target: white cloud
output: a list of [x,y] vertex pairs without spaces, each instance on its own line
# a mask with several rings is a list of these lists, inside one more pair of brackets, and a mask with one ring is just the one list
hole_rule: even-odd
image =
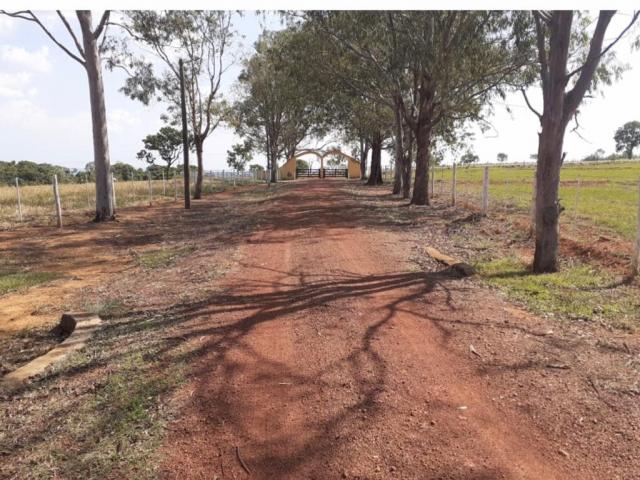
[[108,110],[107,111],[108,128],[110,132],[117,133],[122,133],[133,127],[142,123],[139,117],[126,110],[117,108]]
[[48,46],[44,45],[39,49],[34,51],[29,51],[21,47],[10,45],[0,45],[0,60],[14,66],[18,67],[23,70],[38,72],[43,73],[50,71],[51,67],[51,63],[49,59],[49,50]]
[[0,36],[5,35],[7,35],[13,31],[15,27],[15,20],[10,18],[6,16],[0,15]]
[[0,97],[11,98],[19,98],[25,96],[25,94],[33,94],[36,90],[32,87],[27,89],[26,88],[31,80],[32,75],[26,72],[10,73],[4,73],[0,72]]

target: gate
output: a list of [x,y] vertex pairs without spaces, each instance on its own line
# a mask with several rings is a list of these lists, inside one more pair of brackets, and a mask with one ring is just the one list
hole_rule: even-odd
[[321,178],[321,169],[314,169],[296,168],[296,178],[303,177],[316,177]]
[[324,177],[341,177],[348,178],[348,169],[344,168],[346,169],[324,169]]

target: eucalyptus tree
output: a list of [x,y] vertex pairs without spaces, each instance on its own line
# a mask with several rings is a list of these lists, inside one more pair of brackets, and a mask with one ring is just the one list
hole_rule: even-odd
[[137,159],[145,161],[151,165],[155,165],[157,160],[157,155],[165,164],[164,168],[167,178],[169,174],[172,166],[179,158],[182,153],[183,144],[182,133],[181,131],[170,126],[163,126],[157,133],[148,135],[143,140],[144,148],[137,153]]
[[388,106],[394,114],[394,139],[396,163],[403,171],[396,174],[395,191],[402,182],[404,195],[409,194],[411,161],[407,159],[405,144],[416,144],[415,178],[411,204],[428,205],[430,150],[435,137],[445,139],[469,120],[480,120],[489,110],[488,100],[516,80],[522,66],[527,61],[527,49],[517,42],[516,31],[512,26],[515,17],[507,12],[453,11],[395,11],[391,12],[309,12],[306,17],[344,52],[335,62],[337,68],[342,63],[353,66],[341,76],[342,84],[358,90],[375,102]]
[[204,142],[218,127],[223,117],[224,103],[219,97],[221,81],[225,73],[234,63],[233,52],[229,52],[235,35],[232,25],[232,13],[225,11],[126,11],[119,25],[142,47],[152,52],[164,69],[158,74],[154,68],[156,63],[134,55],[126,42],[113,47],[114,55],[109,66],[122,68],[129,74],[122,91],[130,97],[147,105],[154,98],[168,103],[166,119],[175,126],[180,123],[179,59],[183,59],[184,63],[186,100],[189,126],[197,159],[197,171],[194,198],[202,198]]
[[228,112],[228,120],[238,135],[247,140],[249,145],[257,151],[264,153],[267,159],[267,167],[270,171],[270,181],[275,182],[277,177],[278,160],[283,157],[287,159],[293,156],[300,145],[306,139],[312,137],[322,137],[324,130],[323,111],[320,106],[321,102],[314,96],[319,91],[314,86],[315,79],[304,66],[310,61],[305,54],[308,50],[308,43],[315,40],[295,26],[278,32],[265,32],[255,44],[255,53],[244,62],[243,69],[238,79],[239,98]]
[[537,57],[537,67],[543,100],[543,111],[539,113],[529,102],[524,89],[522,91],[528,106],[538,117],[541,125],[538,147],[536,180],[537,190],[535,208],[535,248],[533,271],[537,273],[557,271],[557,255],[559,235],[558,228],[561,209],[558,197],[560,171],[563,161],[563,142],[567,126],[571,119],[576,117],[580,105],[587,92],[596,88],[601,83],[610,83],[613,76],[620,73],[620,67],[613,62],[612,48],[637,21],[639,13],[633,13],[627,25],[605,46],[605,34],[616,11],[600,11],[594,28],[592,20],[588,15],[572,11],[534,11],[530,17],[533,24]]
[[112,202],[112,187],[110,175],[111,168],[110,163],[105,102],[102,72],[101,58],[102,48],[110,15],[109,9],[103,13],[97,25],[94,28],[91,10],[80,10],[76,11],[80,32],[80,39],[69,21],[61,11],[55,11],[75,47],[68,47],[61,39],[57,38],[35,13],[29,10],[10,12],[0,9],[0,14],[31,22],[38,26],[48,38],[71,58],[83,67],[88,79],[92,124],[94,159],[94,171],[96,182],[96,204],[95,221],[99,222],[112,219],[115,214]]
[[[352,136],[362,136],[361,145],[371,145],[371,169],[367,184],[374,185],[382,183],[381,154],[385,140],[394,129],[394,122],[402,121],[401,117],[394,118],[394,99],[397,94],[396,76],[403,74],[396,61],[402,55],[391,43],[387,34],[386,17],[392,13],[368,11],[317,11],[305,13],[303,17],[308,28],[315,32],[316,37],[324,39],[323,48],[312,55],[325,73],[324,77],[331,85],[333,92],[328,103],[342,113],[339,124]],[[393,141],[396,148],[396,158],[401,160],[406,157],[397,150],[402,148],[402,141]],[[402,130],[402,125],[396,125],[395,134]],[[396,161],[396,169],[402,168],[400,162]],[[348,108],[353,108],[353,113],[344,112]],[[395,185],[394,193],[401,192]]]
[[516,29],[512,28],[514,18],[509,12],[477,11],[433,11],[429,12],[399,12],[389,17],[388,32],[404,54],[404,65],[409,75],[398,78],[406,83],[402,89],[411,93],[396,98],[403,116],[415,136],[416,146],[416,169],[412,203],[420,205],[428,204],[430,152],[433,139],[438,136],[446,137],[470,120],[481,120],[489,110],[489,99],[517,81],[521,69],[527,60],[527,49],[517,41]]
[[630,121],[617,129],[614,135],[614,139],[616,143],[616,152],[624,152],[628,159],[633,159],[633,152],[636,147],[640,146],[640,121]]

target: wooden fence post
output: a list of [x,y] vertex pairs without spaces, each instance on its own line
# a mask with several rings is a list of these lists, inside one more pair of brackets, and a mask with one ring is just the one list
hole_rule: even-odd
[[174,174],[174,200],[176,203],[178,198],[177,195],[177,175],[175,171]]
[[456,206],[456,166],[455,159],[452,166],[452,187],[451,196],[452,206]]
[[162,178],[163,192],[163,196],[166,196],[166,186],[165,175],[163,171],[162,173]]
[[59,190],[57,174],[54,174],[53,179],[53,187],[55,207],[57,220],[57,225],[60,229],[62,226],[62,211]]
[[635,247],[632,262],[633,271],[636,275],[640,274],[640,178],[638,181],[638,201],[637,224],[636,236]]
[[111,175],[112,196],[112,208],[115,214],[115,210],[117,206],[116,192],[115,185],[115,179],[113,173]]
[[148,180],[149,198],[149,206],[153,205],[152,204],[152,189],[151,174],[148,174]]
[[482,202],[482,208],[481,212],[485,217],[488,213],[488,204],[489,200],[488,197],[489,175],[489,167],[485,165],[484,170],[483,179]]
[[16,192],[17,197],[18,217],[20,222],[24,221],[23,220],[23,215],[21,201],[20,189],[19,182],[19,178],[17,177],[15,178]]
[[89,186],[88,175],[85,175],[85,190],[87,198],[87,208],[90,209],[91,209],[91,199],[90,190]]

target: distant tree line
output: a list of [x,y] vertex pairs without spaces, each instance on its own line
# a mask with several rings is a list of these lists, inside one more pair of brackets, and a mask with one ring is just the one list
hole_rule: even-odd
[[54,175],[57,175],[60,183],[72,183],[84,180],[81,176],[85,174],[75,169],[43,163],[37,163],[30,161],[24,160],[22,161],[0,161],[0,183],[14,185],[16,177],[20,178],[21,184],[46,184],[51,183]]
[[[88,163],[84,169],[71,168],[45,163],[38,163],[25,160],[21,161],[0,161],[0,184],[7,185],[14,185],[16,177],[20,179],[21,185],[34,185],[51,184],[53,176],[57,174],[59,183],[82,183],[87,181],[91,182],[95,181],[95,171],[92,162]],[[111,171],[115,179],[121,181],[126,181],[147,179],[149,174],[153,180],[161,179],[164,174],[167,179],[182,175],[182,165],[180,164],[168,168],[158,165],[150,165],[147,169],[137,168],[127,163],[119,162],[111,165]],[[192,174],[197,170],[194,165]]]

